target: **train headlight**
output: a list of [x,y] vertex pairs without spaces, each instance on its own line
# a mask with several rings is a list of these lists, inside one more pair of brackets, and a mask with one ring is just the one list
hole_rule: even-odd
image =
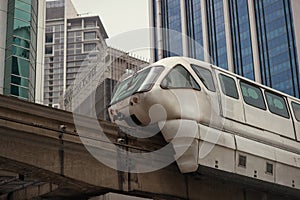
[[135,104],[138,104],[139,102],[139,98],[135,96],[132,98],[132,102]]

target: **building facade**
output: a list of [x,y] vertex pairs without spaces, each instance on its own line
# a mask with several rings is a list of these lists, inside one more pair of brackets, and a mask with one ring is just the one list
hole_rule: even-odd
[[70,0],[57,0],[55,1],[47,1],[46,16],[45,51],[44,91],[44,104],[50,106],[59,108],[59,102],[68,87],[72,84],[76,77],[77,72],[84,69],[87,65],[90,59],[103,51],[106,47],[105,39],[108,37],[100,19],[99,16],[80,16],[77,12]]
[[43,70],[43,48],[44,26],[45,2],[44,0],[39,1],[37,0],[2,0],[0,4],[0,24],[1,22],[0,32],[0,93],[6,95],[15,97],[33,102],[41,103],[42,85],[41,79]]
[[[109,104],[118,81],[131,74],[149,65],[149,62],[139,59],[128,53],[111,47],[107,47],[104,54],[99,58],[102,60],[94,59],[98,62],[90,62],[89,68],[89,72],[83,72],[80,81],[76,80],[75,85],[68,87],[60,106],[62,108],[69,111],[75,111],[75,113],[92,117],[94,112],[96,113],[98,119],[109,120],[109,117],[107,107]],[[72,104],[75,103],[76,105]]]
[[[296,0],[265,0],[261,1],[251,0],[149,0],[150,14],[150,23],[152,27],[157,27],[152,33],[151,38],[151,42],[153,49],[151,53],[152,61],[155,61],[165,57],[177,55],[190,57],[210,62],[218,66],[281,91],[297,97],[299,97],[299,89],[300,29],[300,1]],[[172,31],[180,32],[177,36],[170,36]]]

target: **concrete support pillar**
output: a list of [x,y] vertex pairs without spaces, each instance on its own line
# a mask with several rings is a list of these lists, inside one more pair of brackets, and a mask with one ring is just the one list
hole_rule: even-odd
[[209,39],[208,35],[207,14],[207,9],[206,0],[201,0],[201,11],[202,25],[203,41],[203,45],[204,61],[207,62],[211,63],[211,60],[209,52]]
[[158,59],[162,59],[163,57],[163,38],[162,15],[162,1],[160,0],[156,0],[156,5],[157,13],[156,17],[157,27],[157,43]]
[[189,56],[188,39],[187,22],[186,4],[186,0],[180,0],[181,16],[181,20],[182,36],[182,42],[183,52],[183,56],[189,57],[187,56]]
[[254,4],[253,0],[248,0],[249,19],[250,23],[251,38],[251,42],[253,58],[254,71],[255,81],[259,83],[261,83],[262,82],[261,77],[261,71],[259,57],[259,52],[257,34],[257,28],[255,15],[255,11]]
[[232,44],[232,40],[231,36],[232,36],[231,30],[230,17],[229,8],[229,4],[228,0],[223,0],[224,19],[225,27],[226,45],[227,54],[228,66],[228,70],[232,72],[234,72],[233,51]]

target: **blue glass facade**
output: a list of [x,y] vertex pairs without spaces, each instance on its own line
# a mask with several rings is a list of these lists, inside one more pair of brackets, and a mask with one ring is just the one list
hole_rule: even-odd
[[[211,62],[216,65],[225,69],[229,69],[229,63],[234,63],[230,68],[235,73],[241,75],[252,80],[262,80],[262,84],[266,85],[296,97],[300,97],[299,90],[299,64],[297,58],[297,52],[292,9],[291,8],[291,0],[253,0],[250,5],[248,0],[185,0],[185,11],[181,13],[180,0],[162,0],[162,27],[180,32],[186,32],[191,40],[185,41],[188,45],[187,52],[183,52],[182,41],[181,37],[171,37],[165,32],[162,39],[165,50],[162,57],[167,57],[175,55],[188,55],[193,58],[204,60],[203,54],[203,50],[196,47],[207,45],[205,50],[209,53]],[[153,1],[154,7],[154,18],[157,17],[155,3],[160,1]],[[181,19],[181,14],[185,12],[186,14],[185,18]],[[225,16],[224,11],[228,11],[228,16]],[[205,5],[205,9],[200,7]],[[206,9],[206,13],[201,12]],[[186,27],[186,31],[181,29]],[[202,29],[207,26],[207,30]],[[156,38],[157,42],[161,38]],[[158,59],[157,53],[155,60]],[[232,38],[226,38],[227,35]],[[207,41],[203,40],[207,37]],[[255,44],[258,46],[251,46]]]
[[201,2],[198,0],[186,0],[187,20],[187,33],[190,39],[188,45],[189,43],[189,53],[190,57],[195,58],[200,60],[204,60],[203,41],[202,23],[201,6]]
[[164,57],[177,56],[181,56],[183,55],[182,44],[182,35],[181,37],[182,29],[181,18],[180,11],[181,13],[180,4],[180,0],[163,0],[162,3],[162,8],[163,12],[162,17],[163,18],[162,23],[162,27],[166,29],[163,33],[164,40],[163,41]]
[[249,19],[249,12],[248,7],[247,0],[230,0],[229,2],[230,12],[231,30],[233,57],[234,69],[235,73],[236,73],[252,80],[254,80],[254,73],[253,58],[251,42],[250,24]]
[[206,4],[207,4],[208,27],[209,45],[209,51],[212,61],[213,59],[214,64],[225,69],[228,69],[227,51],[226,47],[226,43],[225,26],[224,19],[223,0],[207,0]]
[[291,11],[290,0],[265,0],[263,1],[255,1],[256,19],[258,34],[259,49],[262,78],[262,83],[276,89],[294,96],[299,97],[299,88],[298,65],[297,61],[293,25],[293,21]]

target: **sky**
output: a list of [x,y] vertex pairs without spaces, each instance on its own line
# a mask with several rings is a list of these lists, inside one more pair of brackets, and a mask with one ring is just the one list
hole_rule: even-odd
[[[138,51],[130,49],[129,44],[131,39],[127,39],[127,37],[131,37],[134,31],[138,29],[144,29],[149,27],[149,17],[148,0],[72,0],[75,7],[79,14],[99,15],[102,22],[107,33],[109,37],[107,41],[108,44],[113,47],[142,56],[142,57],[149,58],[149,53],[147,50],[143,50]],[[148,35],[141,36],[139,33],[139,37],[143,37],[144,40],[150,40]],[[121,39],[121,42],[117,42]],[[137,32],[134,34],[138,34]],[[130,34],[127,33],[130,32]]]

